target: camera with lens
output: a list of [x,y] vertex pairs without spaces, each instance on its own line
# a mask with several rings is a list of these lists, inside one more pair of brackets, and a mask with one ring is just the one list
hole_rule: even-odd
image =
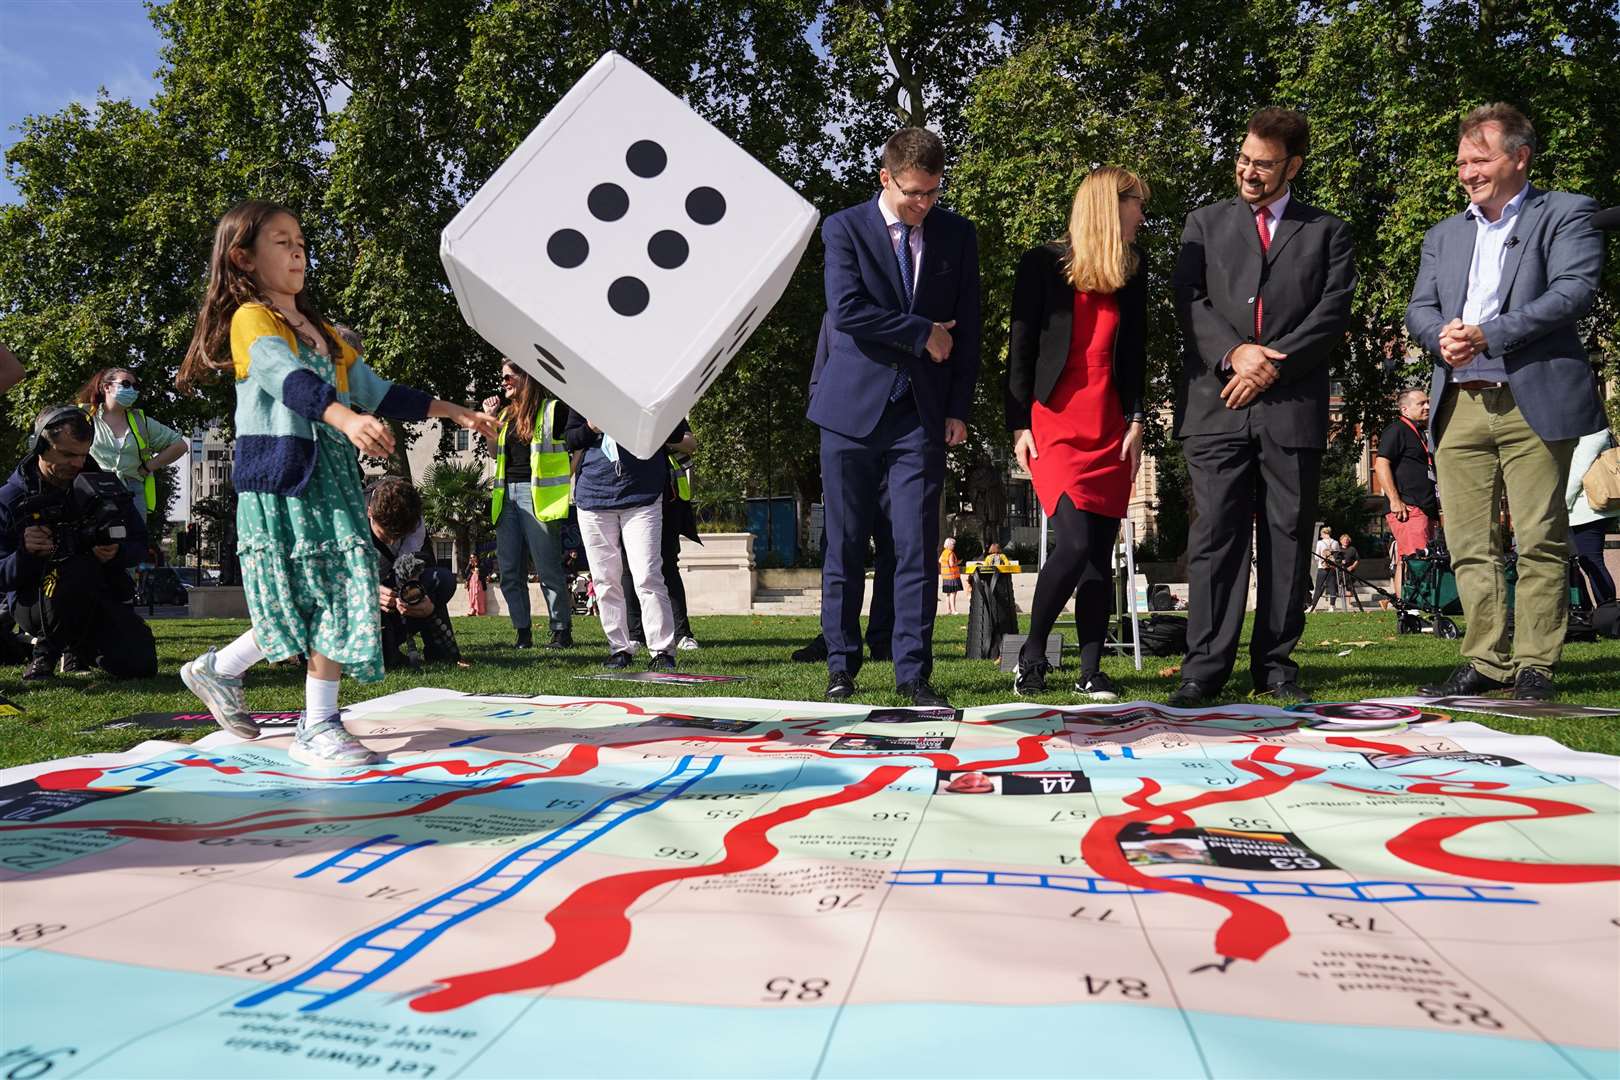
[[24,527],[42,526],[50,529],[55,547],[53,561],[62,561],[100,546],[124,543],[128,538],[128,528],[121,502],[129,497],[128,489],[115,474],[100,472],[80,472],[67,492],[44,490],[17,502],[17,514]]
[[412,607],[424,599],[426,595],[421,583],[421,579],[425,566],[424,561],[415,552],[407,552],[398,556],[393,565],[395,580],[395,592],[401,603],[406,607]]

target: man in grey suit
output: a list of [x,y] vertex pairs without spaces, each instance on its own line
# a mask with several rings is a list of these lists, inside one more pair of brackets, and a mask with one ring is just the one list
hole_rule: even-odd
[[1236,159],[1237,197],[1198,209],[1187,217],[1172,283],[1183,337],[1183,382],[1177,404],[1176,433],[1183,443],[1198,512],[1187,545],[1190,586],[1188,650],[1172,706],[1192,707],[1219,693],[1235,664],[1247,601],[1251,531],[1257,537],[1257,606],[1250,650],[1250,675],[1256,695],[1283,704],[1306,699],[1291,653],[1304,629],[1307,573],[1328,424],[1330,355],[1346,334],[1356,279],[1352,241],[1345,222],[1292,196],[1291,185],[1309,149],[1306,117],[1292,110],[1266,107],[1253,115]]
[[[1536,140],[1530,120],[1510,104],[1477,107],[1461,120],[1456,169],[1471,206],[1430,229],[1423,242],[1420,268],[1405,321],[1410,332],[1433,356],[1431,437],[1448,541],[1467,623],[1461,649],[1464,660],[1445,682],[1419,690],[1437,696],[1481,694],[1510,687],[1520,700],[1550,700],[1554,694],[1551,672],[1561,653],[1567,623],[1568,528],[1565,489],[1573,448],[1580,437],[1606,426],[1596,381],[1575,324],[1592,306],[1604,258],[1601,238],[1591,224],[1596,202],[1581,195],[1536,189],[1527,178]],[[1505,487],[1519,552],[1513,641],[1509,645],[1504,564],[1490,537]]]

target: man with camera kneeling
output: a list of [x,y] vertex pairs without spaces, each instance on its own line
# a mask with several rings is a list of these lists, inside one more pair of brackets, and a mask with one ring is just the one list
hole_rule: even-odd
[[125,484],[88,457],[94,433],[84,413],[75,406],[50,406],[34,424],[32,449],[0,490],[0,589],[21,631],[36,640],[23,679],[51,678],[64,651],[82,668],[91,662],[117,679],[150,677],[157,673],[155,641],[149,628],[129,605],[134,586],[126,568],[138,564],[147,546],[147,530]]
[[371,484],[367,493],[367,513],[378,558],[384,670],[418,666],[420,660],[403,650],[416,634],[423,636],[422,661],[461,661],[461,656],[446,609],[458,585],[454,573],[439,567],[425,565],[419,553],[426,537],[420,494],[407,479],[387,475]]

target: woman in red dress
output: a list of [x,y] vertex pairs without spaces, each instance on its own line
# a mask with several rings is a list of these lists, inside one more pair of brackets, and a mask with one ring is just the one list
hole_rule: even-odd
[[1015,276],[1005,402],[1017,460],[1030,473],[1040,505],[1055,525],[1055,546],[1037,580],[1029,634],[1019,658],[1013,689],[1022,695],[1046,690],[1045,642],[1069,598],[1074,595],[1082,671],[1074,689],[1096,701],[1117,700],[1117,689],[1100,667],[1111,579],[1110,562],[1120,520],[1125,515],[1141,452],[1146,323],[1145,265],[1133,244],[1150,190],[1141,179],[1121,167],[1105,166],[1090,172],[1075,194],[1066,238],[1025,252]]

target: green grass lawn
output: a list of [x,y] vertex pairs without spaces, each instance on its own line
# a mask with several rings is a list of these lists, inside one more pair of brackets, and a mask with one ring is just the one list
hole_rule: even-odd
[[[815,617],[715,616],[693,620],[703,649],[679,654],[683,669],[744,676],[747,681],[700,688],[584,681],[576,676],[596,673],[606,645],[594,618],[576,621],[576,649],[560,653],[512,650],[512,632],[505,617],[461,618],[454,622],[471,670],[438,664],[419,673],[392,673],[380,684],[343,683],[342,704],[423,685],[473,692],[512,692],[598,696],[737,696],[819,701],[826,680],[823,666],[790,663],[787,655],[819,631]],[[0,668],[0,692],[26,711],[22,716],[0,717],[0,766],[126,748],[146,738],[196,739],[213,728],[160,731],[136,729],[86,733],[86,729],[131,713],[198,710],[199,705],[178,681],[178,666],[213,645],[222,645],[247,627],[244,621],[159,620],[152,623],[158,640],[160,675],[152,679],[117,684],[98,676],[60,676],[43,686],[20,682],[21,667]],[[1422,681],[1444,676],[1457,661],[1457,643],[1423,636],[1396,636],[1391,613],[1311,615],[1299,652],[1303,683],[1319,700],[1347,700],[1409,693]],[[991,662],[965,660],[966,617],[941,617],[937,627],[935,684],[959,707],[1013,701],[1009,677]],[[1568,646],[1556,677],[1563,700],[1620,708],[1620,641]],[[1546,735],[1574,748],[1620,755],[1620,719],[1518,720],[1500,717],[1465,715],[1503,731]],[[303,672],[297,668],[259,666],[248,675],[248,704],[257,710],[301,708]],[[1176,677],[1158,672],[1179,659],[1144,657],[1144,671],[1135,672],[1128,657],[1104,661],[1127,699],[1163,700],[1177,685]],[[860,673],[857,700],[876,705],[899,705],[890,664],[870,664]],[[1051,682],[1055,690],[1039,699],[1052,704],[1072,703],[1073,659]],[[1236,701],[1248,688],[1242,661],[1226,692]],[[1342,642],[1371,641],[1341,658]]]

